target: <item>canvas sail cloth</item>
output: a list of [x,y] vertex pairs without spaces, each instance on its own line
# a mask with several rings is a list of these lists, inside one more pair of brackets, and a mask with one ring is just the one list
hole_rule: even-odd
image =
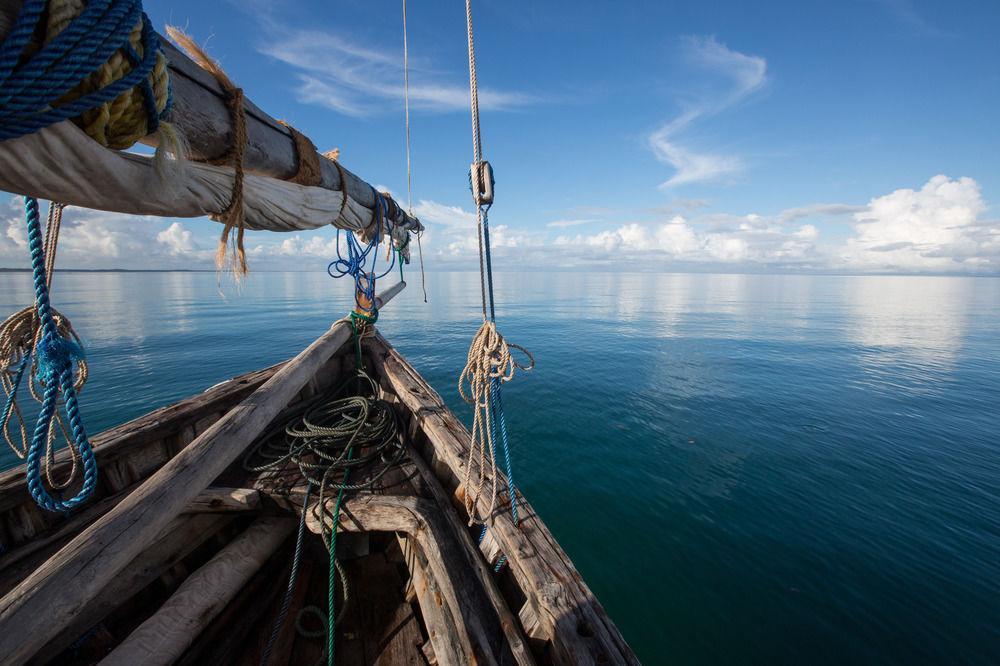
[[[161,175],[152,156],[109,150],[94,141],[70,121],[63,121],[38,132],[15,139],[0,142],[0,189],[86,208],[130,214],[188,218],[220,213],[229,206],[235,172],[231,167],[215,166],[197,162],[186,162],[183,167]],[[316,229],[331,224],[339,228],[361,232],[372,225],[373,211],[349,196],[343,206],[343,192],[319,187],[307,186],[246,173],[244,184],[245,227],[252,230],[293,231]]]

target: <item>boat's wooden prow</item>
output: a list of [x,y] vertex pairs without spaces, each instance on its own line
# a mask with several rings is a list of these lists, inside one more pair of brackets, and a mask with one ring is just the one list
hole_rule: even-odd
[[[0,560],[0,607],[36,612],[41,599],[76,600],[52,613],[47,636],[29,650],[3,653],[3,663],[260,663],[271,641],[271,663],[313,664],[323,656],[328,560],[322,540],[310,532],[321,532],[327,514],[307,511],[298,576],[289,593],[285,622],[278,622],[293,559],[295,529],[306,495],[306,482],[290,467],[280,485],[266,472],[248,472],[241,458],[214,474],[208,489],[186,488],[184,503],[122,563],[103,558],[103,550],[120,540],[99,542],[102,521],[136,504],[136,496],[155,483],[206,438],[249,409],[264,385],[289,372],[286,364],[250,374],[119,427],[94,440],[104,482],[96,499],[73,517],[50,516],[35,509],[19,472],[0,474],[0,535],[6,548]],[[404,456],[369,488],[348,494],[339,519],[338,552],[349,581],[349,603],[336,631],[337,660],[343,664],[434,664],[635,663],[635,657],[560,547],[524,498],[519,496],[520,524],[498,511],[485,540],[465,523],[461,482],[469,433],[433,390],[381,335],[363,340],[364,363],[396,413]],[[354,371],[354,345],[338,344],[315,363],[268,422],[279,426]],[[71,581],[65,595],[38,595],[38,588],[20,585],[24,578],[46,581],[46,569],[63,566],[81,547],[114,570],[97,581]],[[25,628],[9,615],[0,624],[9,641]],[[252,450],[253,437],[239,442],[238,450]],[[275,427],[261,423],[261,437],[269,437]],[[499,574],[493,571],[501,555],[506,563]]]

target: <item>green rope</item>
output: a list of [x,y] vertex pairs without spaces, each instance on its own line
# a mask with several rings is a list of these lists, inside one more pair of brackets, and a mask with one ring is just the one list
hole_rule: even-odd
[[355,345],[356,359],[356,369],[362,370],[361,335],[361,329],[366,325],[374,325],[378,319],[378,311],[373,301],[370,315],[355,311],[350,311],[349,316]]
[[[338,494],[331,522],[332,526],[330,540],[328,579],[328,601],[327,658],[327,666],[333,666],[335,661],[335,642],[337,617],[335,612],[336,608],[335,589],[335,575],[337,567],[336,546],[339,518],[346,485],[350,474],[350,469],[345,469],[342,486]],[[353,452],[353,445],[347,450],[347,460],[351,461]]]

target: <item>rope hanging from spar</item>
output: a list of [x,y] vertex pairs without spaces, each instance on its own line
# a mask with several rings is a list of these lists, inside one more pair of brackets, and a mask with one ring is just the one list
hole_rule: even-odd
[[[16,413],[21,425],[22,448],[10,447],[26,460],[26,481],[29,492],[39,506],[53,512],[69,512],[87,500],[95,489],[98,471],[95,457],[80,415],[77,396],[87,374],[79,339],[66,318],[50,307],[49,290],[57,240],[60,216],[58,205],[53,206],[46,238],[43,242],[37,199],[25,197],[25,214],[35,293],[35,304],[26,328],[24,310],[5,321],[0,336],[0,345],[3,349],[3,383],[7,396],[3,413],[4,436],[10,442],[8,427],[11,414]],[[24,420],[16,401],[19,386],[25,373],[29,368],[33,377],[28,380],[33,394],[37,396],[33,382],[38,381],[41,404],[30,442],[26,447]],[[73,463],[69,477],[61,482],[55,482],[52,475],[53,451],[57,428],[62,431],[70,450]],[[78,465],[83,473],[82,488],[66,500],[59,491],[69,488],[75,479]],[[58,413],[60,402],[65,406],[66,422]],[[46,479],[42,478],[41,468],[44,451]]]
[[[507,480],[507,488],[513,521],[518,522],[516,495],[509,448],[509,441],[503,409],[501,385],[512,379],[517,369],[530,371],[534,366],[534,358],[525,348],[506,341],[496,326],[491,250],[489,234],[488,212],[493,202],[494,179],[491,166],[483,159],[478,101],[478,91],[471,0],[466,0],[466,8],[470,85],[470,106],[472,126],[473,160],[469,176],[474,203],[476,207],[483,323],[471,342],[466,365],[459,378],[458,386],[461,397],[474,407],[472,437],[466,468],[464,500],[470,524],[487,524],[496,508],[498,484],[496,446],[498,438],[502,449]],[[520,351],[528,358],[526,363],[517,362],[511,353],[511,349]],[[477,473],[477,482],[473,485],[473,467]],[[488,494],[483,496],[488,484]]]
[[[31,305],[12,314],[0,326],[0,383],[5,395],[0,421],[4,440],[17,458],[23,460],[27,457],[30,446],[26,417],[18,399],[22,384],[27,376],[29,393],[37,402],[42,403],[44,389],[39,380],[38,356],[32,352],[42,337],[35,306]],[[80,469],[80,455],[61,414],[56,411],[50,424],[44,455],[45,480],[51,490],[62,491],[69,487],[77,477]],[[63,204],[51,203],[49,209],[46,226],[44,251],[47,287],[51,288],[63,208]],[[55,445],[60,433],[70,452],[71,468],[63,480],[57,480],[54,474]],[[52,307],[51,311],[60,335],[81,347],[80,340],[68,319]],[[82,356],[76,360],[75,387],[79,393],[87,379],[88,369],[86,360]]]

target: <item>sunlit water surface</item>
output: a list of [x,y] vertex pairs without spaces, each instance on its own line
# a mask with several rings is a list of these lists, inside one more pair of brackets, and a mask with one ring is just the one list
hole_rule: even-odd
[[[997,663],[1000,648],[1000,280],[967,278],[505,273],[497,276],[500,329],[536,354],[538,369],[517,377],[505,392],[518,483],[646,663]],[[242,373],[296,354],[350,307],[347,284],[334,283],[317,269],[316,273],[255,273],[240,292],[203,273],[60,273],[52,297],[85,339],[92,374],[81,401],[87,425],[94,433]],[[384,310],[378,326],[464,419],[470,418],[454,387],[479,316],[476,274],[428,274],[429,305],[423,303],[417,283]],[[0,315],[32,301],[29,274],[0,273]]]

